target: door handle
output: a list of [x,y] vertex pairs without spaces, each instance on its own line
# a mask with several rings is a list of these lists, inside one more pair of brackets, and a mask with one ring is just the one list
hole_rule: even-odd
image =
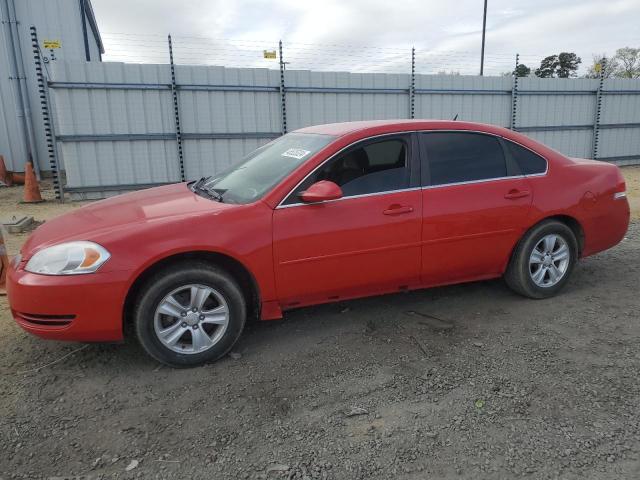
[[530,191],[524,190],[512,189],[506,194],[504,196],[505,199],[517,199],[526,197],[530,195]]
[[395,204],[383,211],[384,216],[385,215],[397,215],[402,214],[409,213],[413,212],[413,206]]

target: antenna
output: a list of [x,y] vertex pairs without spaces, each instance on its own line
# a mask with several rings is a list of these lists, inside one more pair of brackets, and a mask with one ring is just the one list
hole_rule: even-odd
[[453,119],[453,121],[456,121],[458,117],[458,113],[457,112]]

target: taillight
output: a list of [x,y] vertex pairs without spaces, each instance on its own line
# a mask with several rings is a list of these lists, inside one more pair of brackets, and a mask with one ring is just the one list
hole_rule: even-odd
[[618,192],[614,193],[614,199],[616,200],[626,198],[626,191],[620,191],[622,192]]
[[620,168],[616,166],[617,176],[616,187],[614,193],[614,199],[617,200],[626,198],[626,183],[624,177]]

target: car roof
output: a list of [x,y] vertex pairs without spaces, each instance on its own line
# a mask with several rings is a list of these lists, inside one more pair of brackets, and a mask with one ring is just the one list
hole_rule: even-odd
[[471,122],[447,120],[425,120],[419,119],[413,120],[401,119],[399,120],[379,120],[346,122],[317,125],[302,128],[295,131],[301,133],[307,133],[322,134],[336,136],[341,136],[357,132],[365,133],[364,131],[371,130],[377,133],[433,129],[438,130],[448,129],[457,130],[472,130],[492,133],[502,135],[510,131],[504,128],[493,125]]

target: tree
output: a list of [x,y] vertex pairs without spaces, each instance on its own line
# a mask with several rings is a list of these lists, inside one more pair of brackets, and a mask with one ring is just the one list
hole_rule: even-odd
[[524,64],[518,64],[516,68],[513,72],[513,76],[514,75],[518,77],[526,77],[530,75],[531,71],[529,67]]
[[545,58],[541,61],[540,67],[535,70],[535,76],[542,78],[550,78],[555,76],[556,70],[559,65],[559,59],[557,55],[552,55]]
[[577,71],[580,63],[582,62],[580,57],[579,57],[574,53],[567,52],[563,52],[558,55],[559,64],[556,70],[557,76],[560,78],[566,78],[573,77],[577,76]]
[[563,78],[575,77],[581,60],[575,53],[569,52],[561,52],[560,54],[548,56],[542,60],[539,68],[535,70],[535,75],[541,78],[550,78],[554,77]]
[[603,74],[606,79],[616,75],[620,67],[620,63],[615,56],[611,58],[604,54],[599,55],[593,55],[593,64],[589,68],[585,76],[587,78],[600,78],[601,72],[604,65],[604,72]]
[[623,78],[640,78],[640,49],[636,48],[625,47],[617,50],[614,58],[618,60],[620,64],[616,72],[616,76]]

